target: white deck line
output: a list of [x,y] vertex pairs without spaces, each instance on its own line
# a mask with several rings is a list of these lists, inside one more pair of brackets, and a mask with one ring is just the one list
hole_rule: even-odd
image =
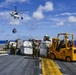
[[43,74],[38,74],[41,75]]
[[[41,58],[40,56],[39,59],[40,60],[39,63],[39,69],[42,70]],[[43,74],[38,74],[41,75]]]
[[39,69],[42,69],[42,66],[40,61],[39,64]]
[[58,69],[62,69],[61,68],[55,61],[56,66],[57,64]]
[[0,56],[9,55],[7,54],[0,54]]

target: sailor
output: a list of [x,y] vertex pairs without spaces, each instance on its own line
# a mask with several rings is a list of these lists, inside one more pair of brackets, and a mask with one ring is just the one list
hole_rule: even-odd
[[8,40],[6,40],[6,49],[9,49],[10,41]]
[[45,35],[43,39],[45,41],[46,45],[46,50],[47,54],[46,52],[47,56],[48,57],[49,57],[48,54],[49,56],[49,51],[51,46],[51,42],[50,37],[51,36]]
[[35,60],[38,56],[38,44],[36,40],[33,40],[33,57]]
[[10,54],[16,55],[16,49],[13,45],[13,42],[10,49]]

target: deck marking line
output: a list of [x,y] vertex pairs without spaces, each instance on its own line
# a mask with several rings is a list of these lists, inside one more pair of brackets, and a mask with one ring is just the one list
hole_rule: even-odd
[[7,54],[0,54],[0,56],[9,55]]
[[59,68],[62,69],[60,67],[58,68],[54,61],[50,59],[46,58],[42,58],[42,74],[45,75],[62,75],[61,70],[60,72]]
[[41,61],[39,64],[39,68],[40,70],[42,66],[41,65]]
[[39,57],[39,60],[41,60],[41,57]]
[[41,57],[39,57],[39,72],[40,74],[38,75],[42,75],[42,68]]
[[38,74],[41,75],[43,74]]
[[55,63],[60,70],[61,68],[55,61]]

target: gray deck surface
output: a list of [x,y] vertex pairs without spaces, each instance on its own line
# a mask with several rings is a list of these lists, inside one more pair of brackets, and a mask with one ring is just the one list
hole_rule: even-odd
[[5,56],[0,56],[0,75],[39,75],[39,59],[35,59],[35,61],[32,57],[28,57],[13,55],[3,55]]
[[56,61],[58,68],[59,66],[59,69],[62,73],[64,75],[76,75],[76,61],[71,62],[67,62],[62,60],[54,60],[55,63]]

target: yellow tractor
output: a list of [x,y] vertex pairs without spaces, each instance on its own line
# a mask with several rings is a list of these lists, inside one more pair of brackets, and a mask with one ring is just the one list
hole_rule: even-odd
[[72,61],[76,61],[76,47],[74,45],[74,34],[72,33],[61,33],[59,34],[58,34],[57,38],[52,38],[52,44],[50,48],[48,53],[49,57],[49,58],[54,59],[60,59],[68,61],[68,62]]

